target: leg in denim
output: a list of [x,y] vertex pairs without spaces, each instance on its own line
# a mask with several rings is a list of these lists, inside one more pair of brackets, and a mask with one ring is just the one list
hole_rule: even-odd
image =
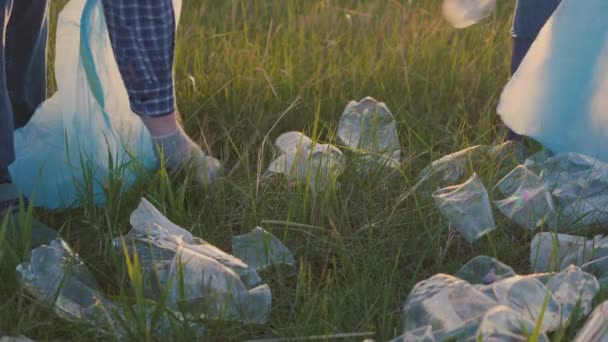
[[27,122],[36,108],[44,99],[46,95],[46,52],[47,30],[48,0],[0,0],[0,74],[0,183],[10,182],[8,167],[14,160],[15,154],[13,143],[13,130]]
[[561,0],[519,0],[517,6],[513,23],[513,50],[511,68],[511,72],[515,73],[538,34],[546,22],[551,16],[559,4]]
[[27,123],[40,103],[46,99],[46,76],[47,54],[48,20],[48,0],[14,0],[10,21],[6,33],[6,54],[7,80],[14,116],[15,127],[22,127]]

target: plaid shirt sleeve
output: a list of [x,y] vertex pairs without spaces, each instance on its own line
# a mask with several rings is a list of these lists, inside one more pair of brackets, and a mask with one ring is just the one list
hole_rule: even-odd
[[175,98],[173,72],[176,24],[172,0],[102,0],[105,17],[112,46],[117,63],[128,93],[132,112],[142,116],[161,116],[170,114],[175,111]]

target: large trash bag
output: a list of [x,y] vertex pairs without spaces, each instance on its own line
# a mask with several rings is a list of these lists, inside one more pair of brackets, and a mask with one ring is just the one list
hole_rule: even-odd
[[564,0],[544,26],[518,70],[503,91],[498,109],[503,121],[515,132],[534,138],[556,153],[567,152],[580,152],[608,163],[608,96],[608,0]]
[[[137,174],[156,167],[158,163],[149,134],[138,117],[130,109],[128,96],[113,54],[103,14],[101,0],[71,0],[65,5],[58,18],[55,65],[55,74],[58,90],[51,98],[41,104],[28,124],[15,132],[16,161],[10,166],[10,172],[18,188],[38,205],[54,209],[81,205],[80,194],[94,194],[93,201],[99,205],[105,203],[104,190],[112,176],[121,181],[123,188],[132,182]],[[176,20],[181,10],[181,0],[174,0]]]

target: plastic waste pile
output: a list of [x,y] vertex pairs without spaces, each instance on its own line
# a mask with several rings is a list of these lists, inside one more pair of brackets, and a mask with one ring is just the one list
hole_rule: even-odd
[[[196,326],[198,321],[214,319],[234,320],[246,323],[264,323],[268,318],[272,298],[270,288],[262,282],[258,272],[276,264],[296,265],[293,254],[274,236],[258,226],[250,233],[233,237],[233,250],[241,259],[224,252],[171,222],[143,198],[138,208],[132,213],[131,222],[133,228],[126,236],[114,239],[114,245],[122,257],[124,251],[132,261],[137,252],[141,269],[145,294],[149,299],[158,300],[166,294],[166,306],[175,315],[167,315],[157,328],[161,330],[171,325],[171,319],[184,319],[192,326]],[[33,250],[30,262],[19,265],[17,271],[24,289],[40,301],[53,309],[58,316],[69,321],[86,322],[99,327],[103,331],[122,337],[126,336],[126,332],[122,331],[117,317],[125,317],[127,309],[103,295],[94,278],[80,258],[63,240],[55,240],[47,246],[42,246]],[[158,336],[164,331],[157,331]]]
[[[384,103],[378,102],[370,96],[358,102],[352,101],[348,104],[341,117],[338,128],[338,139],[343,146],[358,157],[357,170],[364,173],[380,168],[396,169],[401,160],[401,153],[395,120],[393,115]],[[330,144],[322,144],[314,141],[303,133],[291,131],[280,135],[274,143],[275,158],[268,167],[268,174],[281,174],[285,175],[290,184],[307,184],[315,191],[322,191],[344,171],[345,156],[339,148]]]
[[296,264],[290,251],[273,236],[261,228],[257,228],[251,233],[233,238],[235,252],[245,259],[242,260],[224,252],[203,240],[192,236],[190,232],[172,223],[147,201],[143,198],[139,208],[132,213],[131,220],[132,230],[123,238],[115,238],[115,245],[120,252],[125,245],[130,255],[137,253],[143,268],[147,293],[156,298],[160,297],[163,291],[169,288],[168,301],[170,307],[177,310],[179,305],[186,303],[188,316],[193,318],[238,320],[248,323],[264,323],[268,318],[272,296],[268,286],[262,283],[257,272],[275,263]]
[[[79,256],[71,250],[65,241],[58,239],[33,250],[30,261],[17,266],[17,273],[24,290],[45,306],[50,307],[58,317],[71,322],[88,323],[97,327],[101,333],[123,339],[128,335],[127,329],[119,323],[125,315],[127,308],[113,301],[103,294],[95,279]],[[162,327],[169,325],[170,317],[164,314],[162,315],[163,323],[156,326],[155,334],[162,336]],[[151,312],[151,307],[145,309]]]
[[[522,160],[525,150],[516,147],[514,142],[495,147],[487,146],[476,146],[444,157],[434,162],[421,172],[420,181],[417,187],[439,187],[432,194],[439,210],[448,220],[470,243],[496,228],[492,209],[492,205],[505,216],[527,231],[534,232],[541,227],[547,227],[554,231],[564,231],[577,227],[608,223],[608,165],[598,160],[576,153],[567,153],[550,156],[545,150]],[[523,161],[496,183],[489,194],[479,176],[475,172],[467,181],[462,181],[483,158],[492,165],[496,165],[499,171],[513,165],[515,159]],[[512,156],[502,160],[506,162],[492,162],[493,158],[502,158],[497,151],[504,152],[501,156]]]
[[591,239],[579,236],[543,232],[535,235],[531,243],[530,260],[533,271],[538,272],[542,272],[550,270],[561,270],[571,264],[579,265],[581,269],[593,275],[597,278],[601,285],[608,285],[608,237],[602,236],[597,236]]
[[444,0],[442,9],[444,17],[457,29],[465,28],[477,23],[490,15],[494,10],[496,6],[496,0]]
[[30,262],[17,265],[17,272],[25,290],[44,303],[51,307],[58,316],[69,321],[88,321],[100,325],[107,325],[118,308],[102,294],[99,286],[94,278],[78,255],[72,251],[68,245],[63,240],[59,239],[53,241],[46,245],[37,248],[32,251]]
[[[24,263],[17,267],[17,272],[24,290],[45,306],[52,308],[57,316],[70,322],[87,323],[95,326],[102,334],[112,336],[121,340],[127,339],[129,335],[129,328],[121,324],[129,311],[146,312],[146,324],[150,325],[155,315],[156,325],[152,326],[155,336],[164,336],[170,326],[179,323],[175,315],[164,312],[158,313],[154,307],[148,306],[140,307],[140,303],[129,307],[117,303],[103,294],[95,279],[79,256],[71,250],[65,241],[58,239],[33,250],[30,262]],[[205,329],[193,322],[188,322],[189,326],[199,331]],[[18,339],[14,341],[23,341]]]
[[478,256],[461,268],[455,276],[439,274],[418,283],[412,290],[403,309],[405,333],[393,341],[412,341],[416,340],[435,341],[450,339],[471,341],[480,339],[484,341],[514,340],[527,341],[540,321],[540,333],[538,340],[549,341],[546,334],[569,325],[574,317],[583,317],[591,312],[593,300],[599,291],[600,286],[596,278],[575,265],[571,265],[558,273],[538,273],[527,275],[516,275],[512,268],[491,257]]
[[[517,275],[511,267],[493,258],[482,256],[476,257],[460,269],[455,276],[440,274],[418,283],[411,292],[404,307],[404,334],[394,341],[437,341],[449,339],[494,341],[505,340],[527,341],[536,328],[540,327],[539,341],[549,341],[547,334],[568,326],[573,319],[587,316],[592,310],[593,301],[601,285],[608,285],[608,237],[598,236],[589,238],[560,233],[573,228],[608,223],[608,164],[582,154],[568,153],[553,155],[544,150],[529,157],[521,145],[509,143],[511,145],[489,146],[475,146],[444,157],[434,162],[421,172],[420,181],[414,188],[435,189],[431,194],[439,210],[469,243],[497,228],[492,207],[527,231],[532,233],[544,227],[550,230],[537,233],[531,241],[530,262],[533,274]],[[596,309],[576,338],[577,342],[608,338],[608,330],[601,324],[606,306],[602,304]],[[494,165],[501,176],[489,194],[474,168],[479,165]]]

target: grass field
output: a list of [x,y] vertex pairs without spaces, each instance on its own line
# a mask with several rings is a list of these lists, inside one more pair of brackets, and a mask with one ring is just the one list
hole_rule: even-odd
[[[216,322],[205,323],[207,340],[238,340],[362,332],[375,332],[375,340],[384,341],[401,333],[402,306],[413,284],[438,272],[452,273],[472,257],[482,254],[493,256],[527,274],[530,236],[497,215],[498,230],[471,246],[459,235],[448,233],[447,224],[428,197],[416,192],[399,203],[398,199],[414,185],[422,168],[438,157],[472,145],[493,143],[498,136],[497,99],[509,76],[511,11],[515,1],[499,1],[499,9],[490,19],[461,32],[450,27],[440,15],[440,0],[185,0],[177,45],[176,78],[179,105],[188,132],[226,165],[226,176],[214,191],[203,191],[182,178],[170,180],[161,172],[140,181],[124,195],[111,197],[105,209],[83,202],[83,208],[66,212],[35,211],[36,217],[58,229],[89,266],[108,294],[123,294],[128,275],[123,264],[114,259],[110,239],[129,230],[128,217],[143,195],[157,205],[170,219],[224,250],[230,251],[230,238],[260,225],[274,234],[292,249],[298,261],[298,273],[268,271],[264,276],[273,290],[272,314],[268,324],[256,326]],[[262,183],[261,176],[271,159],[271,144],[278,135],[289,130],[300,130],[319,140],[336,143],[335,134],[338,120],[347,103],[370,95],[386,103],[396,117],[404,158],[399,178],[385,182],[347,170],[331,190],[318,197],[301,188],[293,189],[280,182]],[[93,327],[58,320],[49,310],[21,295],[14,270],[21,258],[6,258],[0,264],[0,330],[40,340],[79,340],[106,339]],[[133,321],[133,340],[154,340],[149,329]],[[190,340],[191,332],[180,328],[172,332],[174,339]],[[53,2],[53,17],[62,2]],[[480,169],[492,169],[494,165],[476,165]]]

